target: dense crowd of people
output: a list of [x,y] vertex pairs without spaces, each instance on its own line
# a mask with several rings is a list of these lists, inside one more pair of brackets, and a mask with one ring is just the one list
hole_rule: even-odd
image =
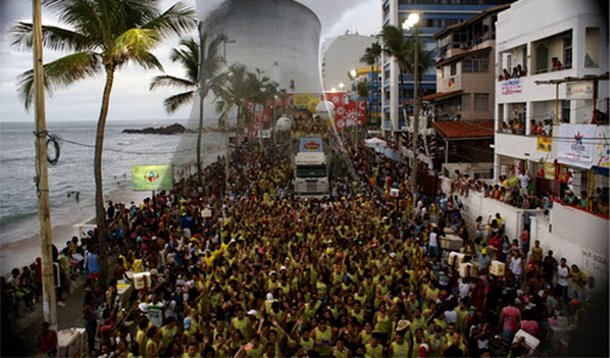
[[[585,309],[595,303],[595,282],[579,268],[542,251],[537,243],[530,249],[525,238],[508,238],[504,233],[502,217],[490,218],[486,224],[477,219],[475,234],[470,236],[458,205],[451,196],[405,198],[407,168],[390,162],[359,143],[346,142],[346,152],[356,171],[356,178],[345,174],[337,180],[330,199],[295,199],[290,190],[292,168],[283,148],[245,144],[234,151],[228,180],[224,175],[223,157],[204,170],[205,187],[199,187],[196,178],[180,181],[172,192],[162,192],[138,205],[109,205],[108,215],[111,231],[105,238],[94,237],[67,247],[82,253],[87,279],[83,313],[90,354],[101,357],[274,357],[297,356],[370,357],[409,357],[524,356],[531,350],[523,339],[512,341],[519,328],[542,341],[539,351],[561,352],[556,333],[578,323]],[[463,273],[457,260],[448,265],[444,234],[453,233],[463,238],[463,261],[477,268]],[[97,251],[99,240],[107,240],[110,252],[118,252],[111,265],[107,290],[99,281],[101,267]],[[122,281],[144,271],[152,278],[124,302],[118,293]],[[505,263],[507,270],[502,276],[489,273],[493,259]],[[400,187],[403,198],[395,201],[389,190]],[[513,239],[506,248],[502,242]]]

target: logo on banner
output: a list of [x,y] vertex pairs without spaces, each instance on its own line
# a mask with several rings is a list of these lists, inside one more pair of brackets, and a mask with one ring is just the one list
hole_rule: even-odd
[[304,147],[309,151],[315,151],[319,149],[320,147],[320,145],[318,143],[314,142],[308,142],[304,144]]
[[159,174],[154,170],[151,170],[147,173],[146,178],[147,182],[151,184],[155,183],[159,178]]
[[571,146],[572,150],[576,151],[576,152],[580,153],[584,152],[586,148],[583,144],[583,140],[584,136],[579,130],[574,136],[574,142]]
[[537,141],[537,147],[538,151],[547,152],[551,152],[552,139],[553,138],[549,137],[538,136]]

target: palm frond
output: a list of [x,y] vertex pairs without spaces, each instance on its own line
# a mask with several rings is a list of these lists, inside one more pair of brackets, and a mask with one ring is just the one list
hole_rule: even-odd
[[179,78],[174,76],[168,75],[161,75],[153,78],[150,85],[150,91],[158,87],[182,88],[185,89],[197,87],[197,83],[191,81],[187,79]]
[[197,81],[199,70],[199,65],[200,49],[198,41],[192,38],[187,39],[183,38],[180,42],[179,47],[173,49],[170,56],[171,61],[181,63],[187,74],[187,77],[192,81]]
[[[44,85],[50,95],[57,86],[68,86],[79,80],[95,76],[101,68],[101,60],[98,54],[91,52],[80,52],[65,56],[44,65]],[[30,107],[33,99],[33,87],[34,77],[33,70],[29,70],[18,76],[18,95],[23,101],[27,110]]]
[[169,113],[173,113],[180,107],[188,103],[192,102],[195,95],[195,91],[189,91],[174,95],[169,97],[164,100],[164,106],[165,110]]
[[104,28],[99,9],[99,2],[84,0],[42,0],[42,5],[56,13],[59,21],[69,25],[77,32],[88,35],[87,37],[91,40],[95,39],[101,45],[104,39],[108,40],[109,36],[108,29]]
[[148,51],[157,44],[159,40],[159,37],[157,32],[151,29],[138,29],[134,28],[128,30],[119,36],[114,42],[112,50],[112,56],[118,65],[123,64],[130,60],[133,60],[145,68],[157,68],[162,70],[162,66],[155,56]]
[[[91,47],[87,38],[79,33],[66,29],[54,26],[42,26],[43,45],[54,50],[73,50],[80,51]],[[13,27],[11,31],[12,42],[11,45],[20,47],[21,48],[32,48],[32,24],[23,22],[18,22]]]
[[195,10],[182,2],[178,2],[165,11],[159,16],[152,19],[147,23],[142,25],[143,28],[153,29],[157,31],[161,37],[165,38],[170,36],[177,35],[179,36],[196,28],[197,26],[197,15]]

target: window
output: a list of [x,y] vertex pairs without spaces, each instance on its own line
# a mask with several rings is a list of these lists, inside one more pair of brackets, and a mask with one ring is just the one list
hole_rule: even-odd
[[464,72],[471,73],[475,73],[488,72],[489,68],[489,58],[488,54],[479,54],[464,60],[463,63]]
[[456,63],[454,63],[450,65],[450,76],[452,76],[456,75],[457,70],[456,69]]
[[565,69],[570,69],[572,66],[572,39],[571,32],[569,36],[570,37],[565,37],[563,40],[564,47],[563,56],[563,64]]
[[462,101],[461,108],[458,108],[458,110],[468,110],[470,106],[470,94],[468,93],[464,93],[462,96]]
[[475,99],[474,97],[475,103],[474,102],[475,110],[476,111],[487,111],[489,108],[489,94],[485,93],[475,93]]
[[585,43],[585,57],[584,62],[586,68],[599,68],[599,59],[600,51],[599,53],[600,33],[600,29],[596,27],[597,28],[586,28]]
[[561,118],[562,122],[567,123],[571,122],[570,121],[570,101],[568,100],[563,100],[562,103],[561,114]]

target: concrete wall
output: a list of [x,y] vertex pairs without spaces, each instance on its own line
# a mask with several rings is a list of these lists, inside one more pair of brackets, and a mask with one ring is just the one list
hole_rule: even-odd
[[531,241],[539,240],[545,252],[550,249],[554,251],[554,256],[558,258],[565,257],[569,264],[575,264],[582,268],[586,274],[594,276],[598,282],[607,281],[608,275],[609,221],[581,210],[555,203],[550,215],[550,220],[540,217],[533,218],[531,224]]
[[505,223],[505,232],[511,240],[519,237],[523,226],[523,213],[527,211],[533,213],[541,214],[542,210],[529,210],[519,209],[505,204],[499,201],[489,198],[485,198],[482,193],[474,192],[471,191],[467,197],[459,196],[464,208],[464,214],[467,221],[474,222],[478,216],[482,216],[485,222],[489,215],[495,216],[496,213],[500,213]]

